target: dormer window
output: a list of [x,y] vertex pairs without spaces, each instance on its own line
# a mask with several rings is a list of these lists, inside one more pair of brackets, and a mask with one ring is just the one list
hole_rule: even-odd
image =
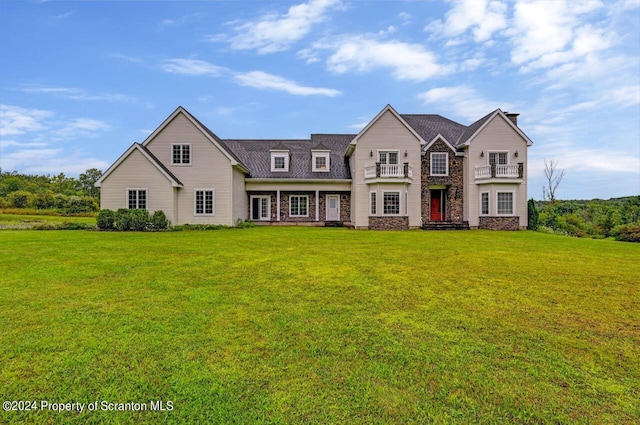
[[191,144],[172,144],[172,165],[191,165]]
[[271,172],[289,172],[289,151],[285,150],[280,151],[272,150],[271,153]]
[[312,172],[330,172],[330,151],[326,150],[313,150],[312,153]]

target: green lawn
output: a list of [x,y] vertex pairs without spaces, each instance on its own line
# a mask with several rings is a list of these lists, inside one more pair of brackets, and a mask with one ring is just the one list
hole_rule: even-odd
[[86,231],[0,231],[0,400],[129,403],[150,407],[149,401],[172,401],[172,411],[110,411],[99,408],[95,412],[0,411],[0,423],[367,423],[554,423],[632,424],[640,420],[640,244],[578,239],[530,232],[463,231],[459,232],[382,232],[313,228],[257,228],[155,233],[125,233]]

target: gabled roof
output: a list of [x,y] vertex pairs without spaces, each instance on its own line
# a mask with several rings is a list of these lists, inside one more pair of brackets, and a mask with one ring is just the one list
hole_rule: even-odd
[[402,116],[408,124],[418,132],[425,141],[431,142],[439,135],[452,145],[457,148],[457,142],[467,127],[451,120],[435,114],[403,114]]
[[[249,140],[225,139],[223,143],[233,151],[250,170],[250,178],[271,178],[329,180],[334,179],[351,179],[348,164],[344,156],[347,147],[355,135],[324,134],[313,134],[310,139],[289,140],[285,139],[271,140]],[[288,172],[272,172],[269,150],[288,150],[291,158]],[[312,153],[313,149],[330,150],[330,172],[312,172]]]
[[154,167],[170,181],[173,187],[181,187],[183,186],[179,179],[144,146],[138,143],[133,143],[103,174],[96,182],[93,186],[97,187],[101,187],[102,183],[121,163],[135,151],[140,152]]
[[498,116],[500,117],[520,135],[526,142],[527,146],[531,146],[533,143],[524,132],[507,117],[504,112],[497,108],[496,110],[470,125],[460,141],[460,145],[468,146],[471,141],[488,125],[488,123]]
[[142,142],[142,146],[145,146],[153,140],[169,123],[179,115],[182,114],[198,128],[203,134],[208,139],[230,160],[232,166],[236,166],[246,173],[249,172],[248,168],[244,165],[231,149],[229,149],[219,137],[181,106],[179,106],[157,129]]
[[397,113],[391,105],[387,104],[358,134],[352,140],[346,153],[347,157],[351,155],[358,141],[374,124],[377,121],[386,113],[389,112],[395,116],[398,120],[402,124],[417,138],[421,145],[425,145],[426,143],[425,139],[410,125],[406,121],[401,115]]

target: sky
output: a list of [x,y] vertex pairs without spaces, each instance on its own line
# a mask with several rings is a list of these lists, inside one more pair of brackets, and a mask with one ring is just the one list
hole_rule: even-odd
[[90,168],[105,170],[134,142],[141,142],[179,106],[183,106],[221,138],[308,138],[311,133],[357,133],[389,103],[401,114],[439,114],[467,126],[497,108],[519,114],[519,126],[535,144],[529,148],[529,198],[542,199],[545,159],[554,161],[566,174],[556,192],[557,199],[588,199],[640,195],[640,0],[581,1],[541,0],[384,1],[340,0],[255,1],[29,1],[1,0],[0,5],[0,169],[22,173],[76,176]]

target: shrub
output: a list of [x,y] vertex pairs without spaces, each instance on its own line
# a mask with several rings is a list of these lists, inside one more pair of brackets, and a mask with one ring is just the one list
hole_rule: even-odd
[[535,200],[533,198],[528,201],[528,229],[531,230],[537,230],[538,228],[539,213],[535,203]]
[[633,242],[640,242],[640,224],[629,224],[617,226],[613,229],[612,234],[616,240],[620,241]]
[[16,191],[9,194],[7,198],[12,206],[16,208],[26,208],[32,206],[32,204],[34,197],[32,193],[25,191]]
[[130,229],[130,212],[132,210],[121,208],[116,211],[114,217],[114,229],[121,231],[125,231]]
[[150,218],[149,223],[150,230],[158,231],[165,230],[169,228],[170,223],[165,214],[162,210],[157,210],[152,214]]
[[99,229],[104,230],[112,230],[115,228],[114,223],[115,219],[115,215],[114,211],[108,209],[104,209],[99,212],[96,218],[96,223]]
[[66,205],[67,212],[71,213],[90,212],[97,211],[99,207],[97,202],[94,198],[85,196],[82,197],[78,196],[70,196]]
[[45,191],[36,195],[33,201],[33,206],[37,209],[49,209],[53,208],[54,204],[54,196],[53,192],[49,191]]
[[236,228],[251,228],[256,227],[256,224],[253,222],[249,220],[246,220],[244,221],[240,219],[238,219],[236,223]]
[[130,210],[129,217],[129,229],[124,230],[142,231],[146,230],[150,220],[149,211],[142,209],[134,209]]

